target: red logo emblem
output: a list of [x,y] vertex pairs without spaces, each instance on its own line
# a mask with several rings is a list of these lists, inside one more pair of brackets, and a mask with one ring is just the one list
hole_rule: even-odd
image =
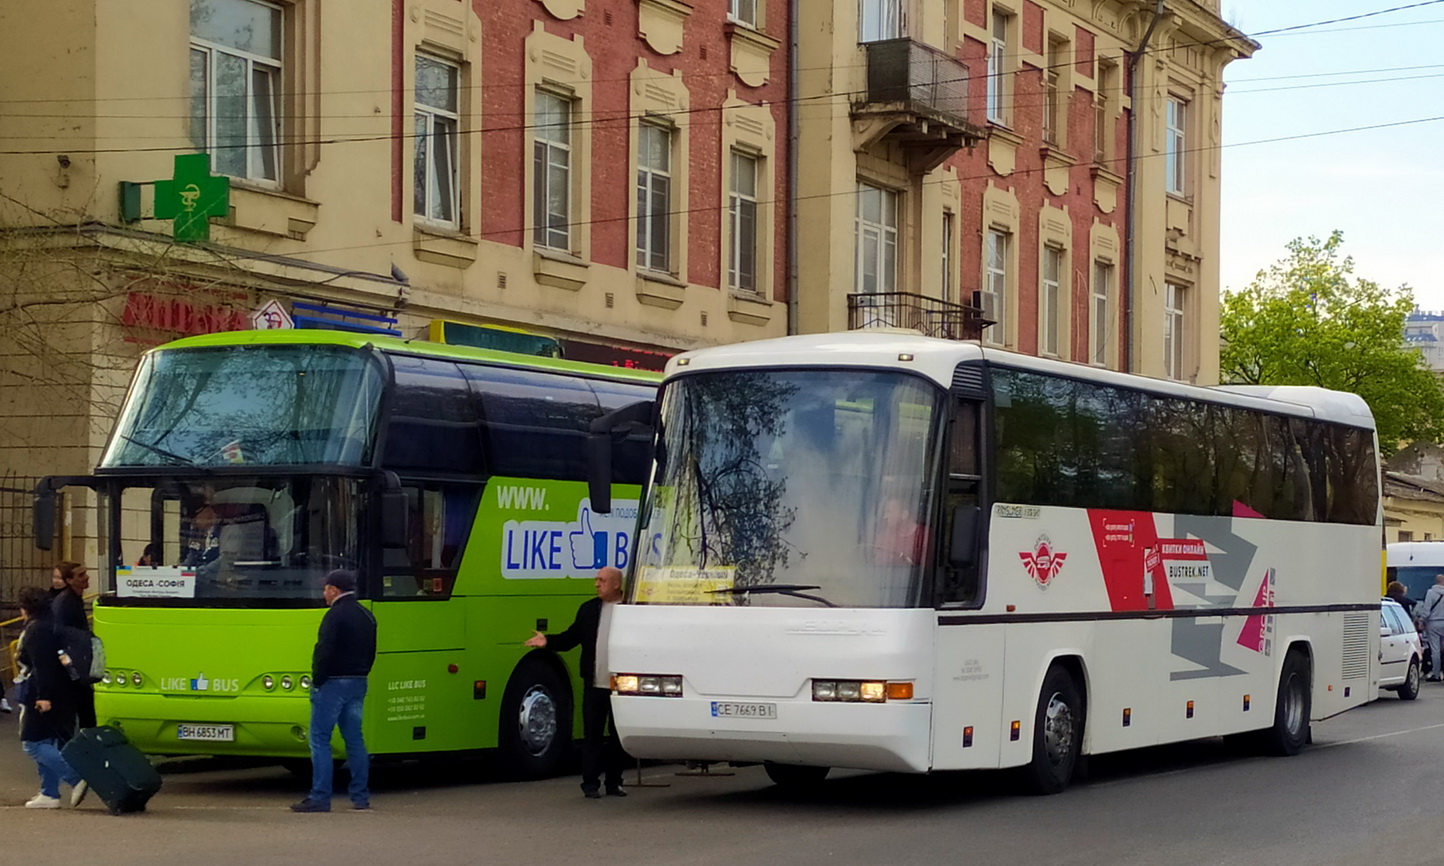
[[1066,553],[1057,552],[1053,550],[1050,540],[1045,536],[1040,536],[1033,551],[1019,554],[1027,571],[1040,587],[1046,589],[1061,569],[1067,557]]

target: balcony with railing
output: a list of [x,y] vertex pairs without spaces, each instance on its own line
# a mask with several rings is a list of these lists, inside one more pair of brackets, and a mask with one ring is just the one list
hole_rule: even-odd
[[984,136],[984,130],[968,123],[968,68],[949,55],[907,37],[866,43],[867,85],[865,95],[851,108],[858,151],[885,140],[899,144],[907,155],[910,170],[920,174],[932,170],[960,148],[972,145]]
[[984,318],[980,308],[908,292],[848,294],[849,330],[859,330],[873,328],[898,328],[914,330],[924,335],[953,340],[976,340],[981,338],[983,329],[995,323]]

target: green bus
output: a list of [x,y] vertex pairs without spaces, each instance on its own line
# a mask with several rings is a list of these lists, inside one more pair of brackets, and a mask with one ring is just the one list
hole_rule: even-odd
[[568,626],[602,564],[624,567],[632,555],[636,500],[649,459],[645,437],[622,438],[612,471],[616,503],[609,514],[592,514],[588,498],[586,444],[591,423],[602,415],[655,398],[658,374],[426,342],[320,330],[277,330],[214,334],[171,342],[145,354],[101,461],[91,476],[46,478],[36,487],[36,542],[47,550],[53,537],[56,490],[77,484],[97,491],[107,540],[105,593],[94,603],[94,628],[106,645],[108,674],[95,688],[98,720],[118,727],[146,753],[306,757],[311,652],[322,611],[323,576],[337,568],[357,571],[362,599],[378,620],[378,657],[369,681],[364,732],[370,752],[398,756],[498,748],[514,776],[535,777],[556,773],[578,731],[576,660],[521,645],[534,631]]

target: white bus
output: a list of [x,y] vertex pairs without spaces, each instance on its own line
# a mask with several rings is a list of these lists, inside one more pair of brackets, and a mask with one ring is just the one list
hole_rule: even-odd
[[1202,388],[889,331],[781,338],[697,351],[671,359],[656,411],[656,463],[639,515],[639,551],[613,618],[607,652],[616,722],[625,749],[640,758],[764,763],[777,784],[816,784],[833,767],[910,772],[1017,767],[1039,793],[1062,791],[1081,756],[1219,735],[1251,734],[1275,754],[1295,754],[1308,739],[1311,723],[1364,703],[1377,694],[1369,659],[1377,654],[1381,521],[1376,437],[1369,408],[1358,396],[1308,388]]

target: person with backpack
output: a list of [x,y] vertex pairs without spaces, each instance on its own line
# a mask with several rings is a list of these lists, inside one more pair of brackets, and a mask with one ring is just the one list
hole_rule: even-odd
[[[66,562],[59,564],[56,569],[63,579],[64,589],[55,595],[51,603],[51,611],[56,627],[74,629],[84,633],[85,641],[89,640],[91,629],[84,605],[84,594],[89,585],[88,572],[83,564]],[[97,722],[94,700],[94,687],[89,677],[89,662],[86,661],[80,677],[72,684],[75,695],[73,703],[81,728],[95,727]]]
[[21,708],[20,733],[23,749],[36,763],[41,785],[39,793],[24,804],[27,808],[54,809],[60,806],[60,783],[72,786],[70,805],[75,807],[84,799],[89,787],[61,755],[59,748],[73,736],[75,723],[75,688],[63,660],[64,646],[54,626],[46,590],[36,587],[25,587],[20,591],[19,604],[25,625],[20,638],[17,659],[21,673],[17,696]]
[[1435,580],[1435,584],[1431,586],[1422,602],[1416,605],[1413,612],[1415,620],[1428,644],[1433,661],[1433,668],[1426,680],[1433,682],[1444,681],[1444,674],[1440,674],[1444,666],[1441,662],[1441,646],[1444,646],[1444,574],[1437,574]]

